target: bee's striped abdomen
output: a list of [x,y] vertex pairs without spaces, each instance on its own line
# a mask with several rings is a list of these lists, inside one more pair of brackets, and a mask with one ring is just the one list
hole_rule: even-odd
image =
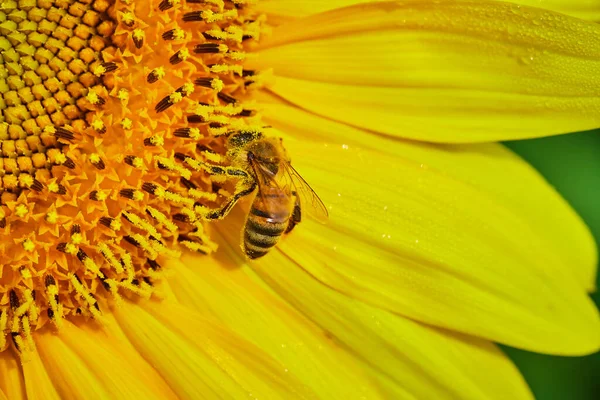
[[270,206],[269,211],[261,198],[258,195],[253,203],[245,225],[244,234],[244,250],[247,256],[251,259],[255,259],[264,256],[273,247],[277,244],[281,236],[285,231],[287,227],[291,212],[286,195],[282,194],[279,196],[269,196],[281,198],[268,198]]

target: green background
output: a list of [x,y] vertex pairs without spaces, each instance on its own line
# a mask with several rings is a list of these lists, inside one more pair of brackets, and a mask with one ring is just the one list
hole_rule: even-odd
[[[526,159],[545,176],[548,181],[553,185],[584,219],[593,233],[600,248],[600,130],[547,138],[506,143],[506,145]],[[528,382],[538,400],[600,400],[600,352],[586,357],[564,358],[535,354],[505,347],[506,352],[516,363]],[[600,307],[600,293],[596,292],[591,296]],[[600,287],[600,278],[596,287]]]

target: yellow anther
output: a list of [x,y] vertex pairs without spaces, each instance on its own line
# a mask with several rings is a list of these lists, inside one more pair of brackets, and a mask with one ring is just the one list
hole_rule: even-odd
[[98,201],[102,201],[106,200],[108,196],[106,192],[98,190],[96,194],[96,198]]
[[75,244],[73,245],[78,245],[82,243],[83,239],[83,237],[81,233],[75,233],[71,235],[71,243]]
[[231,116],[239,114],[243,111],[244,107],[243,107],[239,105],[232,104],[228,104],[225,106],[220,106],[214,107],[214,113],[221,114],[229,115]]
[[122,259],[124,266],[124,268],[128,276],[128,281],[132,281],[134,277],[134,268],[131,256],[130,254],[126,252],[123,256]]
[[135,28],[137,29],[134,29],[133,34],[132,34],[134,39],[139,40],[143,40],[145,36],[145,34],[143,30],[139,28]]
[[108,284],[109,291],[113,297],[116,302],[117,306],[122,302],[122,299],[118,292],[119,285],[118,281],[117,281],[113,279],[105,279],[104,282],[107,286]]
[[111,267],[118,273],[122,273],[124,271],[123,267],[119,261],[118,261],[114,255],[114,254],[108,246],[108,245],[104,243],[100,243],[98,246],[99,250],[104,257],[108,262]]
[[150,206],[147,206],[146,209],[151,216],[164,226],[171,232],[174,232],[178,230],[177,225],[167,218],[163,213],[156,209]]
[[188,206],[193,206],[195,201],[193,199],[185,197],[179,194],[164,190],[163,188],[158,187],[154,194],[158,197],[177,204],[182,204]]
[[207,246],[195,242],[189,241],[185,241],[185,240],[180,242],[182,245],[190,250],[197,252],[203,253],[204,254],[208,254],[212,252],[212,250]]
[[234,52],[230,52],[226,53],[226,57],[234,61],[243,61],[245,60],[247,56],[245,52],[241,51],[232,51]]
[[102,278],[104,277],[104,274],[100,271],[98,266],[97,265],[91,258],[87,257],[86,257],[83,262],[84,266],[89,270],[96,274],[98,276]]
[[51,224],[56,224],[58,220],[58,213],[55,211],[51,211],[47,213],[45,217],[46,221]]
[[122,14],[121,19],[125,24],[130,25],[134,23],[135,21],[135,15],[131,12],[127,11]]
[[[24,354],[27,350],[25,343],[23,339],[20,335],[13,335],[13,342],[14,340],[16,346],[20,351],[21,356],[23,357]],[[12,333],[16,333],[18,332],[14,332]]]
[[59,290],[56,285],[49,285],[46,289],[48,295],[48,299],[50,310],[52,310],[52,315],[51,319],[55,326],[59,329],[62,325],[62,305],[57,302],[57,297]]
[[19,269],[19,272],[24,279],[31,279],[32,277],[31,271],[27,268],[23,267]]
[[132,284],[130,279],[130,281],[117,282],[118,286],[130,291],[135,294],[138,295],[143,298],[149,298],[152,294],[152,288],[145,284],[138,286]]
[[230,121],[230,117],[226,115],[211,115],[207,122],[212,123],[214,123],[222,125],[228,125]]
[[149,137],[148,139],[151,144],[155,146],[163,146],[164,144],[164,137],[156,135]]
[[89,157],[89,161],[95,164],[99,162],[100,162],[101,158],[98,153],[91,153]]
[[178,58],[183,61],[187,60],[189,58],[190,54],[188,49],[186,48],[182,48],[178,53]]
[[76,246],[71,243],[67,243],[65,247],[65,253],[67,253],[73,255],[77,254],[78,250],[77,246]]
[[99,310],[95,306],[97,305],[97,301],[93,298],[91,294],[83,285],[74,274],[70,274],[69,277],[71,283],[73,287],[81,297],[85,300],[88,305],[88,310],[93,316],[97,318],[101,318],[101,314]]
[[241,76],[242,74],[242,66],[240,65],[218,64],[214,64],[216,65],[211,66],[210,71],[214,73],[220,74],[224,74],[232,72],[237,74]]
[[178,92],[173,92],[169,97],[170,102],[173,104],[179,103],[183,98],[183,96],[182,94]]
[[147,232],[152,236],[158,239],[162,239],[162,235],[150,224],[145,220],[134,214],[123,210],[123,214],[134,226]]
[[173,38],[177,40],[184,39],[185,37],[185,31],[179,28],[175,28],[174,30],[173,28]]
[[86,96],[86,99],[93,105],[100,103],[100,99],[96,92],[92,90],[90,90]]
[[32,186],[34,182],[34,178],[31,175],[27,174],[20,174],[19,177],[19,183],[24,187],[30,187]]
[[[32,291],[30,289],[26,289],[24,295],[25,299],[27,303],[28,305],[29,303],[29,314],[31,321],[37,321],[39,313],[39,311],[35,302]],[[28,272],[29,276],[31,276],[31,274],[29,270],[25,270]],[[22,275],[24,275],[23,272]]]
[[117,98],[122,101],[125,101],[129,99],[129,93],[126,89],[122,88],[124,89],[120,89],[117,94]]
[[220,163],[224,161],[224,157],[218,154],[219,153],[207,152],[202,152],[202,154],[206,159],[206,160],[211,162],[214,163]]
[[199,104],[190,110],[190,112],[196,115],[201,116],[203,119],[207,119],[210,114],[214,111],[214,106]]
[[224,86],[224,85],[223,81],[217,78],[211,80],[211,88],[218,92],[220,92],[223,90]]
[[54,162],[59,165],[60,165],[64,164],[67,160],[66,154],[60,153],[56,155],[55,158]]
[[29,211],[28,207],[23,204],[20,204],[15,207],[15,214],[20,218],[22,218],[26,216],[29,212]]
[[54,134],[56,131],[55,127],[52,125],[46,125],[43,130],[46,133],[50,134]]
[[195,88],[193,84],[191,83],[185,83],[182,87],[182,92],[187,96],[188,96],[194,92]]
[[117,231],[121,229],[122,225],[120,221],[116,219],[113,219],[110,223],[110,228],[115,231]]
[[134,234],[130,236],[138,243],[139,247],[143,249],[147,254],[150,259],[155,259],[158,255],[158,253],[145,237],[139,234]]
[[22,244],[25,251],[32,252],[35,248],[35,246],[34,242],[29,239],[26,239]]
[[149,242],[151,246],[157,253],[161,255],[165,255],[172,258],[178,258],[181,256],[181,252],[178,251],[173,249],[168,248],[161,243],[155,240],[150,240]]
[[158,156],[153,157],[157,163],[171,171],[176,172],[184,178],[189,180],[191,177],[191,171],[182,167],[171,159]]
[[201,133],[199,129],[197,128],[190,128],[188,134],[191,139],[195,140],[201,137]]
[[105,129],[105,125],[103,121],[100,119],[96,119],[96,118],[92,121],[91,125],[93,129],[99,132],[104,130]]
[[158,67],[152,70],[152,74],[158,78],[158,79],[162,79],[165,75],[166,74],[164,68],[164,67],[160,66],[162,67]]
[[128,118],[124,118],[121,122],[121,127],[122,125],[123,129],[128,130],[132,129],[133,123],[133,121],[132,120]]
[[100,63],[92,68],[92,72],[95,76],[99,77],[103,76],[106,72],[106,68],[102,65]]
[[201,13],[202,20],[208,23],[212,23],[221,21],[231,19],[237,18],[238,14],[237,9],[233,8],[222,13],[215,13],[210,10],[206,10]]
[[212,192],[204,192],[198,189],[190,189],[188,192],[190,196],[194,197],[196,199],[201,200],[216,201],[217,199],[217,194]]
[[5,332],[7,328],[8,318],[8,313],[4,311],[0,311],[0,350],[4,349],[7,343],[6,344],[6,339]]
[[35,345],[32,337],[31,330],[30,320],[29,320],[28,316],[23,316],[22,321],[23,333],[25,337],[29,349],[31,350],[35,349]]
[[138,201],[140,201],[144,199],[144,194],[141,192],[136,190],[133,194],[133,200]]
[[55,182],[52,182],[47,185],[48,192],[49,191],[52,193],[58,193],[58,192],[60,189],[59,185]]

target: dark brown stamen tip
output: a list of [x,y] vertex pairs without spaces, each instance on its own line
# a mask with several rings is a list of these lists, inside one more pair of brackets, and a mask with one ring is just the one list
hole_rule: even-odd
[[170,96],[165,96],[155,107],[155,111],[158,112],[162,112],[166,110],[171,106],[173,105],[173,104],[170,99]]
[[9,299],[10,307],[14,310],[18,308],[20,304],[20,301],[15,291],[13,290],[12,289],[9,293]]
[[31,189],[32,189],[37,192],[41,192],[41,191],[43,188],[43,184],[37,180],[35,178],[34,181],[32,185],[31,184]]
[[[170,0],[163,0],[159,5],[159,10],[161,11],[165,11],[171,9],[173,6]],[[189,3],[190,1],[188,0],[187,2]]]
[[51,275],[46,275],[44,282],[46,287],[54,285],[56,285],[56,282],[53,276]]
[[101,170],[105,169],[106,166],[103,160],[101,159],[100,159],[96,162],[92,162],[92,163],[97,169]]
[[73,140],[74,138],[74,134],[70,131],[62,127],[57,127],[55,130],[55,135],[58,139]]
[[132,38],[135,46],[137,49],[141,49],[144,43],[144,38],[142,37],[133,36]]
[[202,116],[198,115],[190,115],[188,116],[187,117],[187,122],[190,123],[201,123],[205,122],[205,120]]
[[202,78],[197,78],[194,82],[195,85],[200,86],[211,89],[214,78],[206,77]]
[[237,103],[237,99],[229,95],[222,92],[219,92],[217,97],[226,103],[232,104]]
[[169,59],[169,62],[173,65],[175,65],[183,61],[181,57],[180,56],[180,51],[177,51],[176,53],[172,55]]
[[155,71],[152,71],[148,74],[147,78],[147,82],[152,84],[153,83],[157,82],[159,78]]
[[81,233],[81,229],[79,224],[74,224],[71,228],[71,235],[78,234],[76,233]]
[[216,43],[205,43],[197,45],[196,45],[193,50],[196,54],[218,53],[220,52],[220,45]]
[[111,225],[114,220],[113,218],[107,217],[102,217],[99,219],[99,223],[109,228],[111,228]]
[[107,63],[102,63],[102,65],[106,72],[111,72],[116,70],[117,68],[117,64],[113,62],[105,62]]
[[192,11],[194,12],[189,12],[184,14],[183,19],[184,22],[193,22],[202,21],[202,12],[200,11]]
[[119,195],[126,198],[130,199],[134,199],[135,189],[122,189],[119,191]]
[[71,158],[67,157],[66,156],[66,160],[62,165],[70,169],[74,169],[75,168],[75,164],[73,160]]
[[142,189],[147,192],[153,195],[158,187],[158,186],[152,183],[146,182],[142,185]]

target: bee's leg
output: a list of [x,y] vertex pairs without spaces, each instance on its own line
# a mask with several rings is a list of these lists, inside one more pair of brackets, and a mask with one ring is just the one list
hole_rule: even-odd
[[211,210],[203,216],[207,219],[211,220],[220,219],[224,218],[231,210],[235,205],[239,199],[252,193],[256,189],[257,185],[254,181],[249,186],[245,187],[242,186],[242,189],[236,192],[232,197],[222,208],[215,210]]
[[212,175],[224,175],[240,179],[249,179],[248,173],[244,170],[240,168],[228,166],[223,166],[203,161],[199,161],[188,156],[182,153],[175,153],[174,157],[195,169],[196,170],[202,169]]
[[284,233],[286,234],[292,231],[297,224],[301,222],[301,206],[299,198],[296,192],[294,190],[291,194],[295,196],[295,201],[294,208],[286,229]]

